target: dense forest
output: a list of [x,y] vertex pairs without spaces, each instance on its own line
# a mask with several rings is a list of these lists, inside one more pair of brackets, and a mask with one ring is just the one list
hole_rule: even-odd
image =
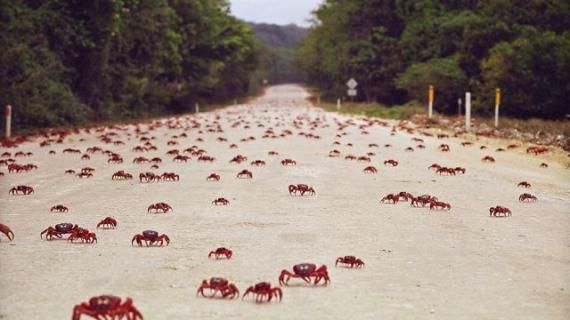
[[511,116],[522,117],[560,118],[570,112],[567,98],[570,93],[570,2],[565,0],[326,0],[314,13],[315,22],[300,50],[300,61],[307,76],[308,83],[319,88],[331,98],[344,95],[346,88],[345,83],[351,76],[359,81],[359,99],[384,103],[389,105],[400,104],[414,99],[425,104],[428,84],[436,87],[435,108],[441,112],[454,112],[457,107],[457,99],[463,97],[465,91],[471,91],[474,97],[473,106],[477,114],[489,114],[493,107],[495,87],[501,88],[503,95],[501,112]]
[[14,105],[14,128],[21,129],[76,124],[92,121],[115,120],[189,111],[196,102],[213,102],[229,100],[256,91],[262,83],[262,75],[258,67],[261,48],[247,24],[230,15],[228,2],[223,0],[0,0],[0,105]]
[[298,83],[303,82],[304,78],[303,71],[299,68],[296,55],[297,49],[306,36],[308,29],[291,24],[283,26],[263,23],[258,24],[254,23],[248,23],[261,43],[260,68],[264,71],[269,84],[294,83]]

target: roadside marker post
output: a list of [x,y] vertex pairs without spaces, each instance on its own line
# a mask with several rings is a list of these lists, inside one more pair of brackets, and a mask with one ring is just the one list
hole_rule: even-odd
[[337,100],[337,111],[340,111],[341,109],[341,100],[339,97]]
[[199,105],[197,102],[195,105],[195,112],[198,113],[199,113]]
[[434,87],[433,85],[429,85],[428,96],[428,118],[432,118],[433,109],[434,91]]
[[470,92],[466,92],[465,99],[465,127],[467,131],[469,131],[471,126],[471,94]]
[[12,106],[10,105],[6,105],[5,110],[6,121],[5,124],[5,136],[6,138],[10,138],[11,136],[11,126],[12,110]]
[[499,124],[499,109],[501,98],[501,90],[498,88],[497,87],[495,94],[496,92],[495,107],[495,128],[498,128]]

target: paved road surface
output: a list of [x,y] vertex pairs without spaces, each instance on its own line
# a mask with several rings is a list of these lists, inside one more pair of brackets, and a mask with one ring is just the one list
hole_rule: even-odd
[[[108,293],[131,298],[147,319],[562,319],[570,319],[570,170],[551,161],[548,169],[538,168],[544,158],[525,155],[522,151],[494,152],[494,148],[462,147],[457,139],[440,140],[400,131],[392,136],[389,128],[376,125],[365,129],[369,134],[361,135],[362,120],[323,112],[304,103],[305,92],[298,86],[271,87],[265,96],[248,106],[240,106],[169,121],[180,128],[159,127],[147,134],[159,150],[137,154],[130,150],[140,144],[132,125],[104,132],[116,132],[112,139],[126,141],[124,147],[100,143],[96,137],[103,132],[67,136],[65,144],[39,148],[40,139],[19,149],[35,153],[30,158],[18,158],[18,163],[34,163],[40,167],[37,171],[0,177],[0,222],[11,226],[17,237],[10,243],[3,236],[0,245],[0,319],[70,319],[73,306],[95,295]],[[202,280],[215,276],[227,277],[243,292],[247,286],[263,280],[276,285],[280,271],[302,261],[328,265],[332,283],[327,287],[310,287],[299,281],[284,289],[283,302],[257,306],[252,300],[222,301],[196,297],[196,290]],[[150,170],[150,164],[131,164],[135,156],[161,157],[163,161],[156,173],[171,171],[180,174],[180,182],[140,183],[136,181],[111,181],[111,174],[121,169],[136,175]],[[40,231],[61,222],[73,222],[97,232],[98,243],[93,245],[40,240]],[[451,212],[435,212],[401,203],[394,205],[378,203],[382,195],[399,191],[435,195],[452,205]],[[171,149],[185,149],[195,144],[217,159],[212,163],[175,163],[164,153]],[[170,235],[171,243],[169,247],[139,248],[130,246],[132,235],[148,228]],[[120,154],[126,161],[122,164],[107,164],[107,156],[97,153],[82,161],[80,155],[62,154],[63,148],[85,149],[97,145]],[[433,163],[467,168],[467,174],[453,177],[439,176],[426,168]],[[365,260],[366,266],[358,270],[334,267],[336,257],[353,254]],[[299,183],[313,185],[318,195],[311,197],[289,197],[286,186]],[[231,260],[208,260],[208,251],[224,246],[235,251]],[[145,213],[148,205],[161,201],[171,204],[175,212],[161,215]],[[96,168],[93,179],[83,179],[63,174],[66,169],[77,169],[88,166]],[[8,189],[17,184],[30,184],[36,191],[32,196],[9,196]],[[115,216],[119,222],[117,230],[95,230],[95,223],[107,216]],[[488,208],[497,205],[509,207],[514,214],[508,218],[489,218]],[[343,159],[348,154],[360,156],[374,151],[371,164]],[[516,200],[523,191],[537,195],[537,203],[521,203]],[[411,137],[423,138],[426,149],[405,153],[404,148],[417,145]],[[293,134],[284,138],[261,138],[270,126],[277,136],[289,129]],[[244,168],[253,171],[253,180],[235,179],[236,173]],[[49,207],[61,203],[71,208],[68,213],[49,213]],[[232,202],[226,207],[210,205],[212,200],[224,196]],[[188,138],[178,138],[179,146],[167,146],[168,139],[187,131]],[[239,165],[228,162],[236,154],[244,154],[249,160]],[[223,176],[220,182],[206,182],[206,176],[213,171]],[[284,168],[279,162],[285,158],[296,159],[298,166]],[[377,175],[366,175],[361,171],[369,164],[378,167]],[[336,138],[338,122],[347,125],[344,136]],[[398,167],[384,167],[383,160],[399,159]],[[250,167],[250,160],[266,160],[265,167]],[[440,143],[450,144],[451,153],[436,150]],[[516,187],[523,179],[533,184],[529,190]],[[494,156],[497,163],[481,163],[484,155]],[[342,152],[339,158],[327,157],[332,148]],[[306,138],[297,133],[319,135],[321,139]],[[201,129],[183,129],[195,123],[201,124]],[[226,143],[217,141],[218,137],[228,138]],[[278,156],[267,155],[272,150],[279,152]],[[239,141],[252,136],[254,141]],[[381,145],[377,148],[367,146],[372,143]],[[232,142],[240,147],[230,150]]]

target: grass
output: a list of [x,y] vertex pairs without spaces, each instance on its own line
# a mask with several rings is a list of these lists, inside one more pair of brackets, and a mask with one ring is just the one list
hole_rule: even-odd
[[[415,114],[422,113],[421,107],[414,103],[407,104],[401,106],[387,107],[383,105],[375,103],[344,103],[340,109],[339,113],[343,114],[362,115],[369,117],[375,117],[387,119],[403,120],[410,119]],[[334,103],[323,102],[318,106],[327,111],[337,112],[337,105]]]

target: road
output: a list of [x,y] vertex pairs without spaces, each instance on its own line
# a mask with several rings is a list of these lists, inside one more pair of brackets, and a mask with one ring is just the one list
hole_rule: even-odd
[[[65,143],[39,147],[40,138],[18,148],[34,156],[18,159],[18,163],[35,163],[38,170],[0,177],[0,222],[12,227],[16,239],[10,243],[2,234],[0,245],[0,319],[69,319],[74,305],[104,293],[130,298],[147,319],[569,319],[570,310],[570,173],[563,165],[549,160],[550,168],[538,168],[544,157],[524,154],[524,149],[502,152],[480,149],[481,141],[463,148],[459,139],[438,139],[400,130],[391,136],[391,127],[376,125],[360,129],[364,119],[328,113],[307,104],[304,99],[308,93],[298,86],[269,87],[265,96],[251,103],[206,113],[156,121],[163,124],[150,131],[147,123],[139,126],[158,150],[135,154],[131,148],[141,145],[133,124],[67,136]],[[309,286],[296,279],[285,290],[282,302],[259,305],[250,299],[225,300],[196,297],[196,291],[202,280],[215,276],[227,277],[243,293],[248,286],[266,280],[276,287],[280,271],[303,261],[327,265],[332,282],[327,286]],[[88,244],[40,240],[40,231],[61,222],[72,222],[97,233],[98,243]],[[434,195],[453,206],[449,212],[410,207],[409,203],[381,204],[381,196],[402,191]],[[138,179],[112,182],[111,175],[121,169],[138,177],[139,172],[175,172],[181,176],[178,182],[139,183]],[[187,163],[173,162],[165,151],[195,146],[204,149],[217,161],[202,164],[194,158]],[[168,235],[171,240],[169,247],[131,247],[133,235],[149,228]],[[83,152],[95,145],[122,155],[124,164],[107,164],[107,156],[97,152],[88,160],[80,160],[81,154],[62,154],[63,148],[78,148]],[[335,268],[336,257],[354,254],[367,264],[362,269]],[[426,168],[433,163],[467,168],[465,175],[440,176]],[[315,196],[289,196],[286,186],[301,183],[315,187]],[[210,251],[218,247],[232,248],[234,255],[230,260],[207,259]],[[21,183],[36,188],[30,196],[9,196],[8,189]],[[163,201],[173,206],[173,213],[149,214],[146,206]],[[489,207],[498,205],[512,209],[511,218],[489,218]],[[138,156],[163,158],[159,169],[151,170],[150,164],[132,164],[133,159]],[[63,172],[88,166],[95,168],[94,177],[81,179]],[[120,222],[115,230],[94,229],[97,222],[108,215]],[[125,141],[125,145],[102,144],[96,137],[104,133],[115,132],[111,139]],[[361,156],[374,151],[371,164],[343,159],[347,154]],[[538,196],[537,203],[520,203],[517,198],[524,191]],[[62,204],[70,208],[69,213],[49,213],[50,206]],[[235,174],[244,168],[252,171],[253,179],[236,179]],[[213,206],[210,202],[220,196],[231,200],[229,206]],[[249,160],[237,165],[228,161],[240,153]],[[283,167],[279,162],[287,157],[298,161],[296,166]],[[362,169],[370,164],[379,169],[377,174],[363,174]],[[205,181],[212,171],[221,174],[220,182]],[[426,149],[418,149],[412,137],[423,138]],[[529,190],[516,187],[523,179],[533,184]],[[398,159],[398,167],[383,166],[386,159]],[[345,134],[336,138],[338,123],[346,125]],[[496,163],[482,163],[482,156],[493,155]],[[437,147],[444,142],[450,146],[450,152],[440,152]],[[252,160],[265,160],[264,167],[249,166]],[[271,127],[277,138],[261,138]],[[328,157],[333,148],[341,151],[341,157]],[[180,145],[168,146],[168,140],[176,140]],[[321,139],[307,138],[307,134],[318,135]],[[278,137],[289,129],[292,134]],[[415,152],[404,151],[410,145]]]

